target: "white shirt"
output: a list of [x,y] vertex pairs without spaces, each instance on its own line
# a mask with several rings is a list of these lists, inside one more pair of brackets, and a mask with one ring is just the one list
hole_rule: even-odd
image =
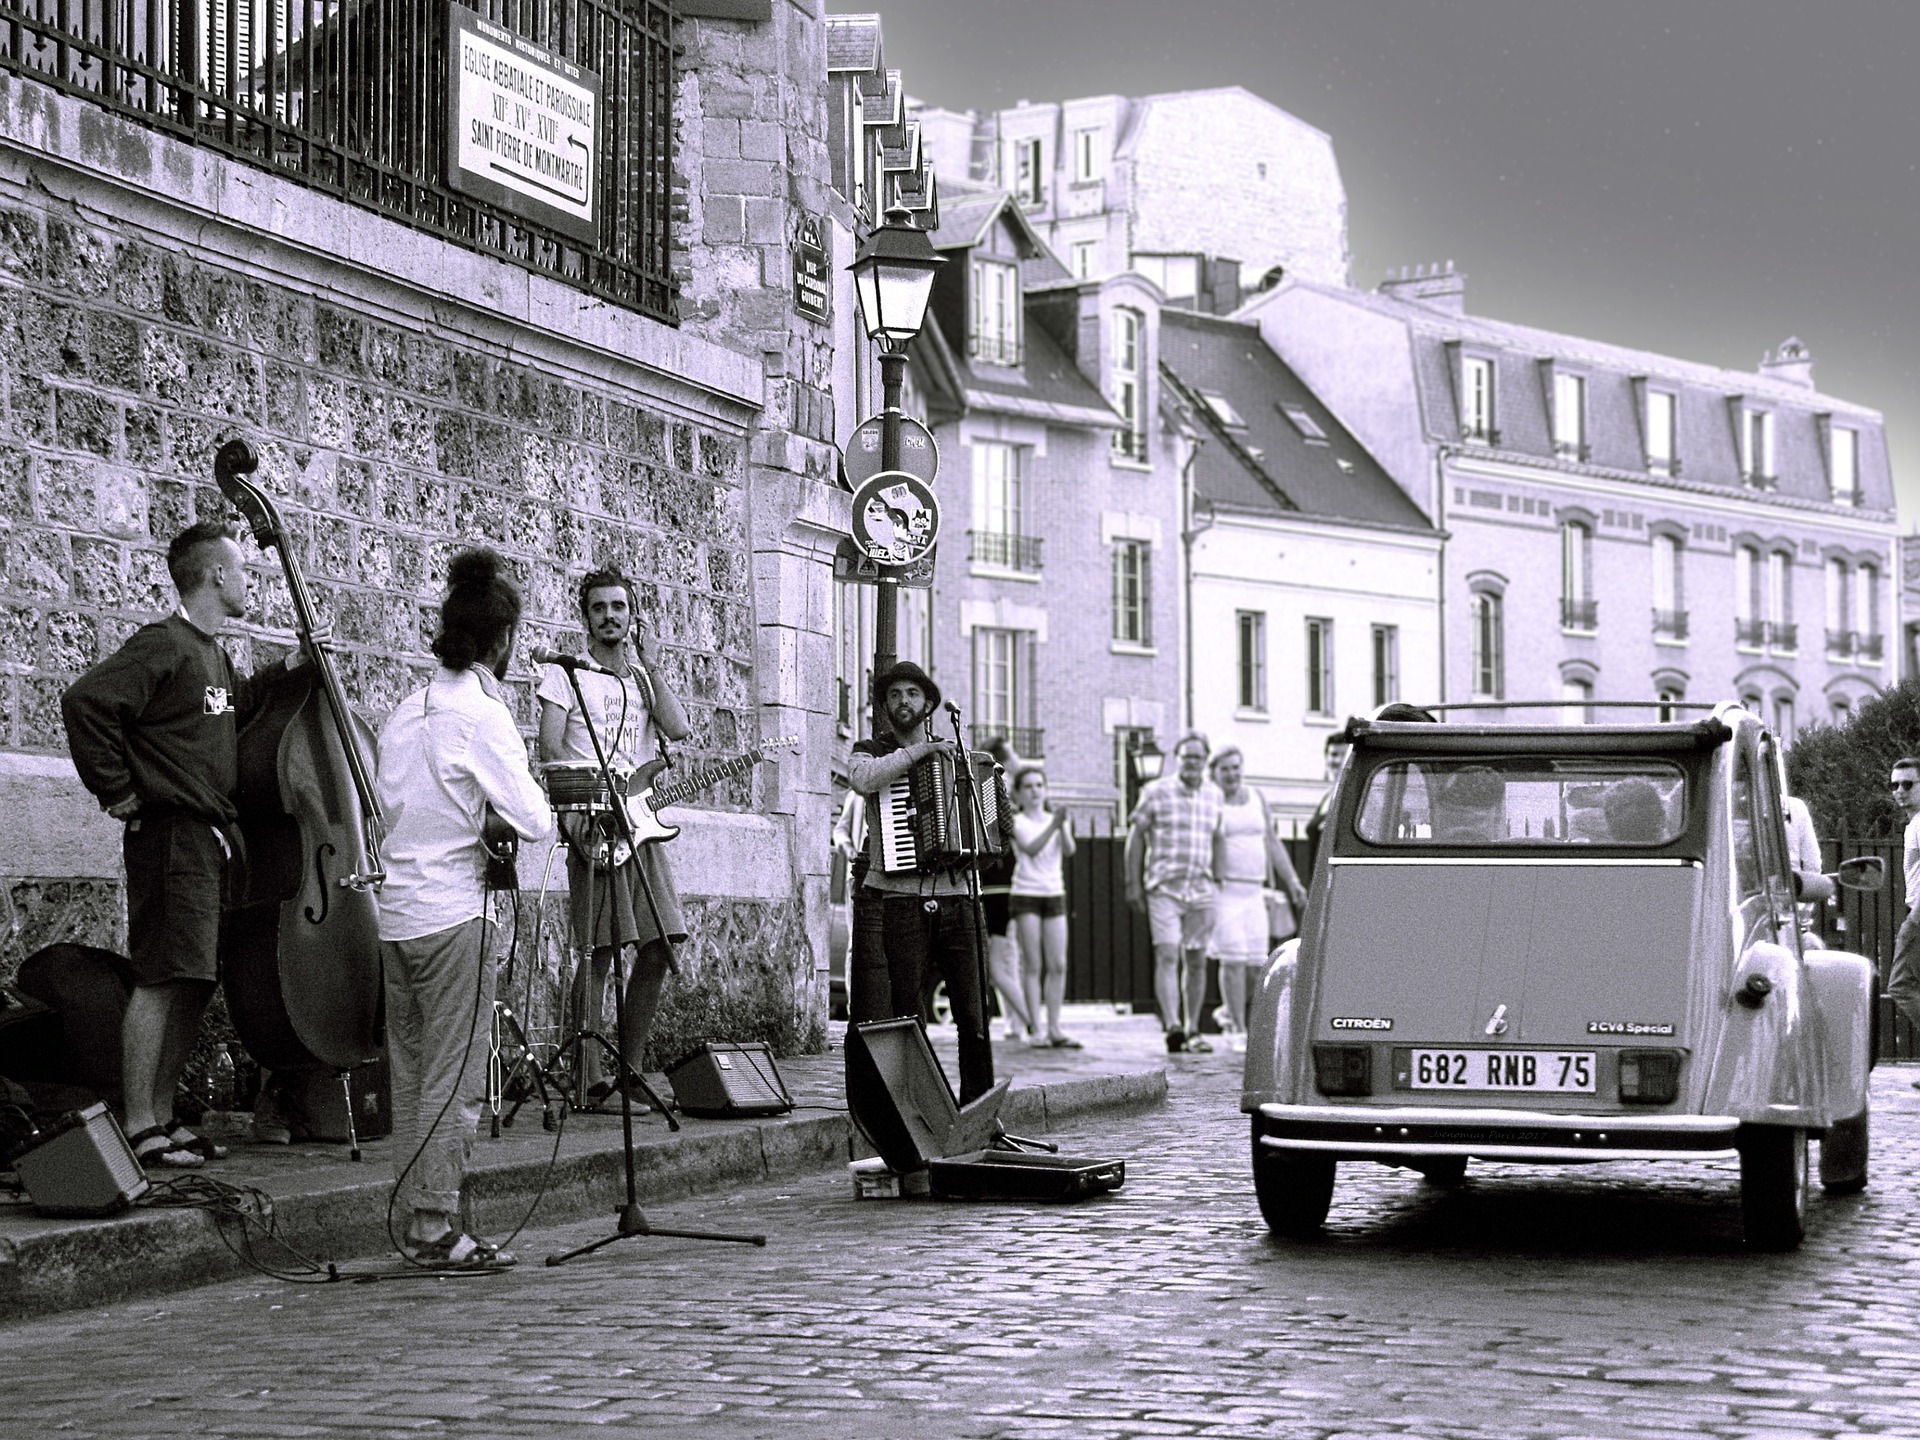
[[1009,893],[1030,896],[1059,896],[1065,894],[1061,833],[1057,829],[1035,853],[1029,854],[1020,846],[1032,843],[1053,821],[1052,814],[1044,812],[1035,817],[1021,811],[1014,815],[1013,820],[1016,842],[1016,863]]
[[379,897],[379,936],[386,941],[410,940],[454,927],[484,914],[485,852],[481,841],[485,809],[489,802],[525,841],[540,842],[554,834],[553,816],[545,796],[529,770],[526,746],[492,676],[477,667],[456,673],[441,666],[426,687],[403,700],[380,731],[376,791],[388,825],[383,851],[388,877]]
[[1904,833],[1904,862],[1905,894],[1910,912],[1920,908],[1920,813],[1908,820]]
[[1822,873],[1823,867],[1819,841],[1809,809],[1804,801],[1796,796],[1787,795],[1785,799],[1786,825],[1790,865],[1797,870],[1812,873]]
[[[609,764],[634,768],[652,757],[652,721],[647,699],[651,692],[644,679],[623,679],[584,670],[575,672]],[[559,706],[566,718],[559,753],[550,758],[593,762],[597,756],[566,671],[559,666],[547,666],[536,691],[539,700]]]

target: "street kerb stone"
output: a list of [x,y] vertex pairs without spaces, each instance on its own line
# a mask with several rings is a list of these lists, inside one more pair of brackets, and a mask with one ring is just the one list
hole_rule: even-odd
[[[196,1173],[230,1185],[256,1186],[270,1197],[275,1238],[199,1209],[143,1206],[108,1220],[51,1220],[34,1216],[26,1206],[0,1210],[0,1321],[181,1290],[247,1273],[243,1250],[270,1269],[297,1270],[305,1259],[341,1261],[388,1253],[392,1163],[381,1141],[356,1165],[335,1148],[304,1164],[251,1147],[236,1147],[234,1158]],[[840,1053],[788,1063],[791,1085],[805,1109],[786,1116],[727,1120],[684,1119],[679,1133],[668,1133],[657,1115],[638,1125],[635,1138],[636,1194],[643,1203],[673,1200],[789,1174],[815,1172],[845,1163],[859,1141],[839,1094]],[[551,1161],[554,1137],[537,1127],[538,1111],[526,1111],[504,1143],[489,1140],[484,1118],[466,1186],[472,1222],[482,1233],[501,1235],[523,1222],[547,1226],[604,1214],[611,1220],[627,1196],[618,1118],[569,1116],[561,1156]],[[1043,1133],[1055,1117],[1133,1110],[1165,1101],[1165,1071],[1058,1078],[1012,1090],[1002,1117],[1018,1133]],[[252,1163],[274,1164],[280,1175],[249,1173]],[[402,1230],[406,1216],[395,1214],[392,1228]]]

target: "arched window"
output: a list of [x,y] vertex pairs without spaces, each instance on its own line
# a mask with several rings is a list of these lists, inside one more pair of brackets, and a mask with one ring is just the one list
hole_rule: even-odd
[[1597,603],[1593,598],[1592,571],[1592,529],[1585,521],[1569,519],[1562,523],[1562,625],[1565,630],[1592,631],[1597,623]]
[[1685,699],[1684,687],[1676,683],[1669,682],[1660,686],[1655,694],[1660,706],[1657,715],[1658,720],[1663,723],[1674,721],[1682,717],[1678,707]]
[[1594,692],[1594,681],[1581,674],[1569,674],[1562,678],[1562,699],[1567,702],[1563,715],[1564,722],[1568,724],[1590,724],[1593,718],[1592,703]]
[[1494,590],[1481,589],[1473,592],[1470,610],[1472,633],[1472,691],[1476,698],[1504,699],[1504,633],[1503,596]]
[[1852,717],[1852,706],[1850,700],[1844,696],[1835,696],[1831,703],[1831,713],[1832,723],[1837,726],[1843,726],[1849,723]]
[[1735,594],[1736,639],[1739,646],[1757,649],[1765,643],[1765,613],[1762,588],[1764,571],[1760,552],[1756,546],[1743,544],[1735,550]]
[[1852,618],[1856,650],[1863,659],[1876,662],[1882,658],[1881,622],[1880,571],[1877,565],[1869,562],[1860,564],[1855,571],[1855,601]]
[[1826,608],[1826,642],[1828,654],[1835,656],[1848,656],[1853,648],[1853,627],[1850,616],[1853,600],[1853,576],[1847,562],[1840,558],[1830,558],[1827,563]]
[[1796,733],[1797,723],[1795,698],[1791,693],[1783,691],[1775,694],[1773,706],[1773,729],[1783,747],[1791,747]]

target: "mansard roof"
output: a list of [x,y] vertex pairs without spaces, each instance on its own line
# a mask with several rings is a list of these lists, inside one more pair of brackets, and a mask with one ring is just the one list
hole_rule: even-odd
[[[1291,512],[1364,524],[1431,530],[1430,524],[1404,492],[1298,376],[1267,346],[1255,324],[1169,308],[1160,311],[1160,359],[1162,374],[1183,399],[1204,439],[1195,462],[1194,479],[1198,495],[1218,505],[1256,511]],[[1288,416],[1290,410],[1300,415],[1315,438]]]
[[880,73],[882,69],[882,17],[877,14],[830,14],[825,17],[824,33],[826,56],[826,69],[829,74],[840,72]]
[[1117,430],[1124,422],[1051,335],[1029,315],[1024,330],[1021,364],[1017,370],[972,366],[965,352],[964,337],[948,337],[932,311],[912,350],[915,373],[927,395],[930,413],[937,423],[975,411],[1021,417],[1054,424]]

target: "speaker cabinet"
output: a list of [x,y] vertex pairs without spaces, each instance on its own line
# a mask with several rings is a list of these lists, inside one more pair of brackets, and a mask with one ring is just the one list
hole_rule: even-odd
[[667,1068],[666,1075],[679,1109],[687,1115],[725,1118],[776,1115],[791,1111],[795,1105],[776,1067],[769,1047],[763,1043],[705,1042]]
[[108,1107],[101,1102],[81,1111],[67,1112],[15,1157],[14,1167],[35,1208],[49,1216],[98,1217],[119,1213],[148,1191],[151,1185]]

